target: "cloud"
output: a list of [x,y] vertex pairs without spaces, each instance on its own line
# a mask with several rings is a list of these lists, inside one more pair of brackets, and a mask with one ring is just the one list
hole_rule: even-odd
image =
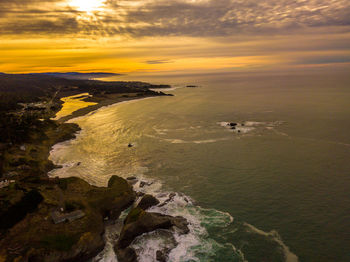
[[350,51],[350,0],[344,0],[119,0],[105,0],[101,8],[87,12],[72,5],[69,0],[0,0],[0,54],[2,58],[0,70],[25,71],[33,70],[40,71],[51,71],[62,66],[71,71],[96,69],[119,72],[162,70],[194,70],[218,68],[264,68],[303,65],[340,65],[348,63]]
[[87,13],[77,11],[64,0],[1,0],[0,5],[0,34],[6,35],[33,34],[97,35],[110,36],[120,35],[129,37],[162,36],[183,36],[212,37],[237,35],[262,34],[262,35],[301,31],[306,29],[317,30],[321,28],[333,28],[332,30],[350,31],[350,1],[346,0],[171,0],[107,0],[103,10]]
[[171,61],[169,60],[148,60],[144,62],[147,64],[152,64],[150,65],[155,64],[160,64],[171,63]]
[[314,65],[321,64],[319,65],[326,64],[339,64],[350,63],[350,57],[348,54],[347,56],[341,55],[324,56],[320,55],[322,56],[313,57],[309,57],[301,59],[302,60],[297,62],[300,64],[309,64]]

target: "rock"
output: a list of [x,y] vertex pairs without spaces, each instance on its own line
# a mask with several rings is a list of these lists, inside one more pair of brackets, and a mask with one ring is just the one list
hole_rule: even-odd
[[232,122],[228,124],[229,126],[234,127],[238,125],[239,124],[235,123]]
[[169,199],[173,199],[176,195],[176,193],[170,193],[169,195]]
[[163,203],[158,206],[161,207],[162,207],[169,203],[169,202],[173,200],[176,195],[176,193],[170,193],[169,196],[169,198],[163,202]]
[[138,181],[139,180],[128,180],[128,184],[132,186],[136,184]]
[[[21,257],[33,262],[87,261],[102,251],[105,245],[103,237],[104,231],[104,218],[107,217],[114,219],[118,218],[121,212],[132,204],[135,199],[135,195],[131,187],[124,179],[114,176],[110,180],[107,188],[98,187],[92,186],[83,180],[75,177],[71,178],[51,180],[49,184],[42,184],[37,195],[43,199],[36,202],[36,198],[31,197],[29,203],[21,204],[26,195],[18,195],[22,212],[15,212],[17,215],[23,213],[24,207],[28,208],[32,205],[34,207],[27,212],[24,218],[19,221],[11,220],[15,221],[0,239],[0,261],[3,254],[8,257],[12,257],[17,261]],[[47,218],[53,208],[58,208],[63,205],[68,205],[75,206],[82,210],[86,215],[74,221],[58,224],[54,224],[52,220]],[[16,250],[15,256],[9,252],[18,246],[21,246],[26,248]],[[11,210],[16,211],[13,207]]]
[[143,197],[139,203],[137,207],[142,209],[145,210],[146,210],[151,207],[159,204],[160,203],[158,199],[151,195],[147,194],[143,196]]
[[157,213],[147,212],[137,207],[130,211],[130,212],[125,220],[124,225],[121,232],[120,237],[117,243],[116,248],[117,250],[124,249],[130,245],[135,238],[145,233],[149,233],[158,229],[169,229],[174,226],[179,228],[183,233],[190,232],[187,226],[188,224],[185,218],[179,217],[173,217]]
[[137,262],[137,256],[135,250],[132,248],[128,247],[124,249],[120,249],[116,250],[116,252],[118,259],[119,262]]
[[163,252],[159,250],[156,252],[156,260],[160,262],[167,262],[168,256]]
[[141,181],[139,186],[141,187],[139,188],[143,188],[145,186],[150,186],[154,183],[153,182],[149,182]]
[[188,223],[186,219],[180,216],[176,216],[178,217],[172,218],[172,224],[180,230],[180,234],[188,234],[190,231],[188,227]]
[[136,184],[138,181],[136,177],[132,176],[133,177],[128,177],[127,180],[128,184],[132,186]]
[[145,195],[145,193],[141,192],[136,192],[136,196],[139,197],[141,197]]
[[156,213],[149,213],[139,208],[134,208],[136,209],[131,210],[126,219],[124,227],[122,229],[117,245],[118,249],[123,249],[129,246],[136,237],[141,235],[145,233],[151,232],[158,229],[169,229],[173,226],[170,219],[166,216]]
[[129,143],[128,146],[130,148],[134,146],[133,144]]

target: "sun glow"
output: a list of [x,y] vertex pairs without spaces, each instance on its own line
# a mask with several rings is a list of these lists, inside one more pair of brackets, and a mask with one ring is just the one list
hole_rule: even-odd
[[77,10],[82,11],[89,12],[94,11],[98,9],[104,5],[105,0],[70,0],[69,3],[70,6],[77,8]]

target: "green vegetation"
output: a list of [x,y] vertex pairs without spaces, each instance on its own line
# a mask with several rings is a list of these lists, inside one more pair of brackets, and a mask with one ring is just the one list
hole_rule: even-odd
[[65,208],[66,212],[71,212],[77,210],[82,210],[86,207],[80,202],[76,201],[72,200],[73,201],[65,201]]
[[[56,167],[48,158],[51,149],[54,144],[74,138],[75,134],[80,128],[76,125],[50,120],[62,106],[61,97],[88,92],[94,96],[89,99],[101,105],[144,96],[165,95],[162,93],[149,90],[149,88],[166,87],[137,82],[103,82],[99,81],[66,79],[41,75],[12,75],[0,74],[0,179],[15,180],[8,186],[0,189],[0,261],[20,261],[24,257],[34,261],[72,261],[77,258],[85,257],[90,258],[104,247],[103,235],[105,218],[117,219],[122,211],[130,206],[135,201],[135,195],[130,185],[124,179],[117,177],[112,177],[108,184],[108,188],[100,188],[92,186],[81,179],[74,177],[65,179],[49,178],[46,173]],[[66,223],[54,224],[51,216],[53,211],[62,210],[69,212],[77,210],[83,210],[85,217]],[[132,212],[131,220],[135,219],[143,213]]]
[[22,199],[18,202],[11,206],[9,206],[7,210],[2,209],[0,212],[0,229],[1,231],[6,230],[10,228],[23,219],[27,214],[36,210],[38,206],[43,200],[43,198],[39,192],[35,190],[33,190],[28,193],[24,195]]
[[61,251],[69,251],[73,246],[79,239],[79,237],[75,235],[76,236],[61,234],[57,234],[59,235],[54,235],[44,236],[41,241],[41,245],[47,248],[50,248]]

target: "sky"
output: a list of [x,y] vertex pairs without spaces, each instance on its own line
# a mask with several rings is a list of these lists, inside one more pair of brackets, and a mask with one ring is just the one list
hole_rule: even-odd
[[287,70],[301,70],[323,68],[350,70],[350,0],[149,0],[0,0],[0,72],[13,73],[44,72],[70,72],[68,71],[126,73],[213,72]]

